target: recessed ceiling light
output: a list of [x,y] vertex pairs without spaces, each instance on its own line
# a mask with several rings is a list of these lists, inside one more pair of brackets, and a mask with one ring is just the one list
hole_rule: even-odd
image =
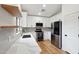
[[45,3],[44,5],[43,3],[43,7],[46,7]]
[[45,12],[45,9],[41,9],[41,12]]
[[41,15],[41,12],[39,12],[38,15]]

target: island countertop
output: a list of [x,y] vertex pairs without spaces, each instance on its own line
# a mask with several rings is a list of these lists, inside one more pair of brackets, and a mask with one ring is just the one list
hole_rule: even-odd
[[9,54],[38,54],[42,51],[41,50],[37,43],[35,39],[31,33],[25,33],[22,35],[31,35],[31,37],[27,38],[23,38],[21,37],[17,40],[16,41],[10,48],[6,53]]

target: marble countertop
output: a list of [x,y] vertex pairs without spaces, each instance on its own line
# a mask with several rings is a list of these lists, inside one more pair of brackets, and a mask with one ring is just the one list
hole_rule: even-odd
[[21,37],[17,40],[16,41],[10,48],[6,53],[9,54],[38,54],[42,51],[41,50],[37,43],[35,39],[31,33],[25,33],[22,35],[31,35],[31,38],[23,38]]

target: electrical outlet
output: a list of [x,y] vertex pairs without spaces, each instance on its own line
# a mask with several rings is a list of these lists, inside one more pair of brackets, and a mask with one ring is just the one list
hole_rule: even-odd
[[79,20],[79,15],[78,18]]
[[9,43],[11,40],[11,36],[9,36],[8,39]]
[[79,33],[78,36],[79,38]]

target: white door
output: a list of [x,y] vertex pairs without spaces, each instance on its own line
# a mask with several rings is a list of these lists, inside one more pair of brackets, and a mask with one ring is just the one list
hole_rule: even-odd
[[78,43],[79,41],[78,34],[79,29],[78,31],[79,27],[78,25],[79,25],[78,17],[79,13],[75,13],[77,14],[66,15],[63,20],[62,23],[62,49],[70,53],[78,53],[78,46],[79,48]]

